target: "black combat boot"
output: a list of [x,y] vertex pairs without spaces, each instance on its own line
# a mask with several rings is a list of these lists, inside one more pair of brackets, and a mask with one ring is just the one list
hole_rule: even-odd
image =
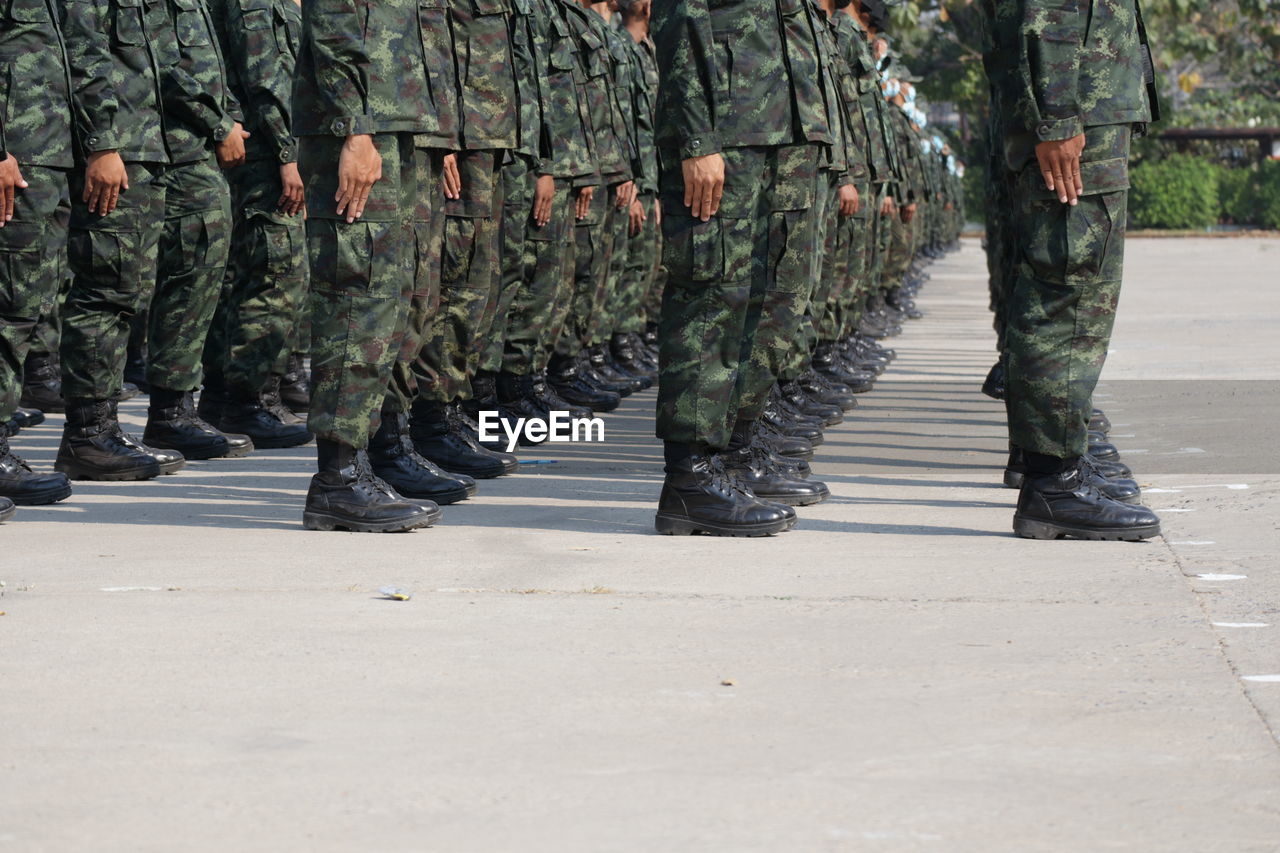
[[993,364],[982,385],[982,393],[993,399],[1002,401],[1005,399],[1006,373],[1003,356]]
[[646,345],[642,334],[634,333],[627,333],[632,343],[632,349],[637,359],[649,372],[652,377],[656,380],[658,376],[659,365],[657,352]]
[[587,406],[573,404],[559,395],[553,387],[547,382],[545,374],[541,372],[535,372],[531,374],[534,397],[540,406],[547,409],[549,413],[559,411],[568,413],[571,419],[588,419],[593,417],[594,411]]
[[592,370],[603,378],[607,383],[613,383],[609,387],[620,385],[627,387],[632,392],[644,390],[652,385],[652,381],[620,371],[613,361],[606,345],[600,344],[586,350]]
[[[745,441],[739,446],[728,449],[717,454],[726,472],[733,480],[759,499],[795,506],[803,506],[819,503],[827,499],[830,494],[826,485],[820,482],[791,477],[779,466],[774,464],[770,455],[761,447],[750,442],[749,436],[741,439],[738,434],[742,426],[741,422],[735,429],[735,438]],[[745,432],[751,432],[749,423]]]
[[1112,425],[1103,411],[1095,408],[1092,411],[1088,427],[1089,430],[1099,432],[1105,435],[1111,431]]
[[772,502],[763,501],[738,487],[725,472],[719,460],[704,446],[666,442],[664,448],[666,460],[666,476],[660,496],[655,528],[661,534],[688,535],[698,532],[729,536],[762,536],[784,532],[794,523],[793,511]]
[[23,459],[13,454],[5,438],[0,436],[0,496],[17,505],[40,505],[58,502],[70,496],[73,491],[66,475],[61,473],[47,474],[36,474]]
[[602,413],[612,411],[620,405],[621,397],[618,393],[599,388],[585,381],[579,369],[578,359],[570,357],[556,355],[551,359],[547,375],[547,382],[558,395],[567,402],[588,408],[595,412]]
[[147,424],[142,438],[148,447],[180,451],[186,459],[200,460],[219,458],[238,458],[251,453],[255,446],[246,434],[225,434],[199,417],[196,411],[192,392],[182,392],[153,386],[150,397]]
[[[1118,468],[1105,462],[1100,462],[1087,454],[1079,459],[1086,478],[1098,488],[1105,496],[1125,503],[1136,504],[1141,502],[1140,486],[1131,477],[1128,469],[1122,465]],[[1011,445],[1003,480],[1006,486],[1012,488],[1021,488],[1027,473],[1026,457],[1021,449]]]
[[0,497],[0,522],[6,521],[14,516],[16,509],[15,504],[7,498]]
[[857,407],[858,403],[856,397],[849,388],[841,383],[837,383],[814,370],[810,368],[800,375],[797,381],[802,391],[813,400],[828,405],[838,406],[842,411],[849,411]]
[[207,423],[214,425],[219,425],[223,416],[224,409],[229,401],[228,394],[221,384],[215,384],[206,379],[198,397],[196,411],[198,416]]
[[147,381],[148,353],[147,338],[149,310],[140,310],[130,321],[130,333],[127,345],[126,358],[123,376],[125,384],[134,386],[143,393],[150,393],[150,387]]
[[437,505],[427,500],[408,501],[401,497],[386,483],[373,474],[366,454],[347,445],[327,440],[318,440],[319,472],[312,477],[306,500],[303,522],[306,529],[326,531],[340,529],[355,532],[399,532],[430,526],[440,519],[441,511]]
[[496,409],[498,405],[496,386],[496,374],[486,370],[479,370],[471,379],[472,396],[459,404],[460,409],[471,420],[477,419],[482,411],[491,411]]
[[1057,539],[1065,536],[1079,539],[1136,541],[1160,535],[1160,521],[1153,511],[1143,506],[1122,503],[1104,495],[1078,461],[1068,461],[1067,468],[1060,473],[1026,477],[1020,491],[1013,524],[1014,531],[1019,537],[1037,539]]
[[500,440],[496,444],[501,446],[487,446],[479,441],[479,424],[468,415],[459,403],[455,402],[448,407],[446,411],[453,433],[459,436],[475,451],[488,454],[503,464],[505,474],[513,474],[519,470],[519,459],[513,454],[505,452],[499,448],[506,445]]
[[53,358],[49,356],[32,356],[27,358],[24,364],[23,384],[19,404],[24,407],[33,408],[48,413],[61,413],[66,411],[66,404],[62,396],[61,380],[58,367]]
[[1119,448],[1105,440],[1105,436],[1101,433],[1089,433],[1086,453],[1101,461],[1118,461],[1120,457]]
[[819,344],[812,358],[811,363],[813,369],[830,379],[848,387],[852,393],[865,393],[873,387],[875,379],[875,372],[854,372],[847,369],[832,344]]
[[305,413],[310,411],[310,394],[309,377],[301,353],[292,353],[288,360],[285,374],[280,378],[279,391],[282,401],[291,411]]
[[162,473],[161,460],[141,448],[136,441],[127,440],[117,421],[116,404],[110,400],[90,401],[69,401],[63,437],[55,463],[55,469],[73,479],[118,481],[151,479]]
[[416,452],[408,431],[408,416],[403,413],[382,411],[380,428],[369,438],[368,455],[373,473],[393,488],[398,494],[411,499],[426,499],[442,506],[466,499],[476,492],[476,482],[467,475],[449,475]]
[[280,389],[282,376],[271,374],[261,392],[261,402],[268,412],[279,421],[287,425],[295,425],[304,424],[305,420],[296,415],[283,401]]
[[630,375],[649,380],[650,386],[657,377],[657,370],[644,361],[636,351],[634,342],[630,335],[624,332],[615,332],[611,337],[607,346],[613,365],[621,369]]
[[771,451],[780,456],[802,460],[812,459],[814,453],[814,444],[803,438],[790,436],[783,433],[763,418],[756,422],[756,440],[762,443]]
[[814,447],[823,443],[823,434],[821,429],[809,422],[800,422],[772,400],[766,403],[761,419],[766,425],[775,429],[786,436],[803,439]]
[[516,374],[503,371],[497,375],[496,385],[500,416],[513,422],[521,418],[547,420],[550,416],[550,409],[536,394],[534,377],[530,374]]
[[450,420],[446,404],[420,398],[413,403],[410,418],[410,435],[417,452],[447,472],[466,475],[478,479],[489,479],[501,476],[507,472],[507,465],[486,449],[474,446],[463,437],[457,425]]
[[842,408],[837,405],[830,405],[817,401],[807,394],[796,379],[779,380],[776,386],[780,398],[801,414],[817,419],[822,426],[834,426],[844,421]]
[[[633,383],[628,380],[624,380],[619,377],[617,381],[607,378],[602,371],[596,369],[595,362],[590,351],[584,349],[575,357],[578,362],[578,370],[584,382],[595,388],[615,393],[624,398],[634,393]],[[601,355],[600,362],[603,367],[603,359]]]
[[304,423],[285,423],[268,409],[259,395],[232,394],[225,398],[220,407],[221,416],[217,423],[219,429],[226,433],[242,434],[249,437],[257,449],[277,449],[307,445],[314,438]]

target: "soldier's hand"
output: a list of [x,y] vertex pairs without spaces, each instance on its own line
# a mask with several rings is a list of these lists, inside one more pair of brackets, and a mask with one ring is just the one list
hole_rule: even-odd
[[550,220],[555,191],[555,181],[551,175],[541,175],[536,179],[532,216],[535,223],[539,228],[544,227]]
[[106,216],[116,209],[121,192],[127,191],[129,187],[127,170],[123,161],[116,150],[93,152],[88,157],[85,178],[85,186],[82,198],[87,204],[90,213]]
[[637,193],[637,189],[634,181],[627,181],[619,186],[616,192],[615,199],[615,204],[618,209],[629,209],[636,197]]
[[839,187],[839,211],[840,215],[847,218],[856,214],[860,208],[860,199],[856,188],[851,184],[846,184]]
[[16,193],[17,189],[26,189],[28,185],[21,173],[15,156],[9,154],[6,159],[0,162],[0,228],[12,220]]
[[682,170],[685,189],[684,202],[693,216],[706,222],[718,211],[723,194],[725,177],[725,164],[721,154],[717,153],[682,160]]
[[628,211],[629,221],[629,235],[634,236],[640,233],[646,220],[646,212],[645,207],[638,199],[633,201]]
[[1060,202],[1075,205],[1084,188],[1082,182],[1080,168],[1080,158],[1085,146],[1085,137],[1083,133],[1066,140],[1046,141],[1037,144],[1035,151],[1041,174],[1048,190],[1057,192]]
[[293,216],[301,212],[304,206],[304,186],[299,171],[297,162],[282,164],[280,168],[280,174],[282,186],[282,194],[277,203],[279,211],[289,216]]
[[226,169],[241,165],[245,162],[246,154],[244,142],[250,135],[239,122],[235,122],[232,129],[224,139],[216,144],[215,153],[220,167]]
[[455,200],[461,198],[462,184],[455,154],[447,154],[443,162],[442,185],[445,198]]
[[660,200],[654,200],[654,211],[655,225],[659,228],[661,228],[662,222],[662,209]]
[[361,134],[346,137],[340,156],[338,171],[338,189],[335,197],[337,215],[346,217],[347,224],[352,223],[363,214],[371,188],[382,176],[382,159],[376,148],[371,135]]
[[909,224],[913,219],[917,211],[917,204],[913,202],[900,208],[900,213],[901,219],[904,224]]
[[881,216],[886,217],[893,217],[896,213],[896,205],[893,198],[890,196],[886,196],[881,203],[880,212]]
[[578,220],[584,219],[588,214],[594,197],[595,187],[591,186],[578,188],[575,206],[575,219]]

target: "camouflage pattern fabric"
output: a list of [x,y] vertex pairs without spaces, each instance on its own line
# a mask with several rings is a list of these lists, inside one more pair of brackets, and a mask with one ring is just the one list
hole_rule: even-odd
[[168,167],[158,181],[164,192],[164,223],[159,249],[159,264],[149,311],[147,381],[154,387],[190,392],[199,388],[205,343],[221,291],[229,255],[232,224],[230,189],[211,152],[203,160]]
[[16,193],[13,218],[0,229],[0,423],[5,421],[16,411],[21,393],[24,364],[38,321],[54,313],[56,300],[67,270],[66,253],[70,207],[67,170],[20,163],[27,187]]
[[660,232],[654,211],[656,194],[646,193],[638,197],[648,214],[638,233],[627,235],[626,258],[618,295],[618,307],[616,311],[613,331],[635,333],[644,332],[647,319],[644,306],[645,300],[652,288],[657,273],[660,249]]
[[606,268],[605,241],[609,232],[613,188],[603,186],[597,187],[585,217],[574,221],[574,248],[573,287],[567,307],[567,319],[556,350],[559,355],[575,356],[582,348],[591,346],[593,313],[598,305]]
[[255,159],[226,173],[232,190],[233,229],[231,242],[235,249],[229,260],[216,313],[204,350],[205,383],[222,386],[241,399],[254,397],[281,365],[282,354],[287,358],[290,336],[294,334],[299,312],[305,304],[309,270],[307,265],[305,229],[302,217],[280,213],[277,204],[281,194],[280,168],[274,160]]
[[449,5],[460,92],[462,147],[466,149],[515,149],[518,141],[518,106],[515,70],[510,41],[510,8],[508,0],[449,0]]
[[106,216],[90,213],[82,199],[85,176],[78,170],[71,174],[72,209],[67,257],[74,279],[62,312],[61,362],[64,399],[70,400],[107,400],[120,392],[131,323],[145,290],[149,292],[157,276],[158,249],[165,222],[165,189],[161,179],[164,167],[126,162],[129,190],[121,194],[117,208]]
[[[1127,203],[1127,176],[1116,175],[1110,185],[1089,186],[1075,207],[1062,204],[1048,191],[1030,191],[1041,180],[1033,164],[1018,176],[1017,205],[1018,276],[1008,310],[1006,403],[1011,441],[1022,449],[1066,459],[1084,454],[1093,393],[1106,357],[1121,285]],[[1083,161],[1093,164],[1128,161],[1130,126],[1088,127]]]
[[597,282],[588,324],[587,339],[588,345],[598,345],[607,342],[617,322],[617,313],[620,308],[620,293],[624,269],[626,265],[629,240],[629,212],[616,204],[617,187],[609,187],[605,219],[601,232],[602,257],[600,276]]
[[441,262],[445,223],[443,194],[439,192],[445,149],[424,149],[421,144],[422,137],[416,137],[413,169],[418,192],[412,214],[413,276],[402,289],[401,300],[408,302],[408,309],[393,341],[392,349],[396,354],[389,391],[382,406],[382,412],[408,413],[424,386],[436,381],[423,360],[424,344],[440,306]]
[[575,228],[572,221],[574,203],[567,181],[557,179],[550,220],[542,228],[527,222],[521,264],[523,284],[516,289],[506,321],[501,371],[522,375],[545,368],[553,345],[558,342],[572,301]]
[[68,61],[59,24],[59,14],[51,0],[10,0],[0,10],[0,68],[6,69],[6,77],[0,80],[0,148],[16,158],[21,169],[29,165],[69,169],[73,164],[71,114],[71,83],[68,76]]
[[194,163],[204,159],[215,142],[223,140],[231,131],[233,124],[244,120],[240,107],[230,89],[226,70],[209,13],[202,0],[167,0],[167,7],[177,39],[157,44],[158,58],[161,62],[164,124],[166,144],[172,163]]
[[334,213],[338,160],[344,140],[338,136],[303,136],[299,144],[300,163],[306,185],[309,215],[306,224],[308,255],[313,276],[309,298],[312,329],[311,371],[312,395],[308,427],[317,437],[359,448],[367,446],[372,418],[386,398],[408,318],[418,259],[415,223],[420,198],[438,188],[420,185],[419,154],[411,133],[376,134],[373,141],[382,159],[382,179],[373,185],[362,218],[349,224]]
[[720,211],[705,223],[691,216],[683,204],[683,184],[678,160],[663,161],[662,184],[664,263],[669,275],[664,294],[660,324],[660,381],[657,408],[657,436],[665,441],[704,444],[716,449],[726,447],[735,421],[758,418],[795,342],[803,299],[809,287],[814,221],[814,189],[819,157],[818,146],[793,146],[725,149],[726,181]]
[[476,340],[480,353],[478,368],[497,373],[501,368],[509,313],[527,273],[525,243],[532,224],[531,217],[536,176],[531,168],[531,159],[520,154],[502,168],[499,175],[504,206],[499,244],[500,267],[498,288],[494,292],[496,303],[491,310],[486,310],[487,327],[478,329]]

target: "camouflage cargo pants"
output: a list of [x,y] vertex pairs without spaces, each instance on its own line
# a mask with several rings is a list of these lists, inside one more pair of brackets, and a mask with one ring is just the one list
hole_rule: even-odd
[[558,338],[566,317],[573,290],[572,268],[574,255],[573,195],[567,181],[557,180],[550,220],[542,228],[529,221],[526,226],[522,265],[522,283],[516,290],[506,319],[501,366],[502,371],[520,375],[536,372],[546,367],[551,346]]
[[487,151],[463,151],[456,155],[462,183],[461,199],[445,201],[446,216],[442,254],[439,310],[431,320],[421,359],[433,381],[420,387],[420,393],[426,399],[442,403],[471,397],[470,379],[479,363],[478,337],[487,326],[486,312],[495,308],[501,266],[499,254],[502,206],[502,186],[498,179],[497,162],[503,152]]
[[840,224],[838,187],[839,175],[828,172],[819,172],[814,245],[814,272],[808,297],[804,305],[800,332],[784,373],[780,378],[793,379],[805,369],[811,354],[818,342],[817,330],[828,299],[837,278],[844,273],[847,263],[837,262],[836,255]]
[[722,151],[726,167],[724,193],[718,213],[705,223],[691,216],[685,205],[681,166],[672,152],[664,152],[661,194],[663,207],[664,263],[668,272],[660,323],[660,380],[657,407],[657,437],[667,441],[726,447],[735,421],[757,419],[797,337],[802,305],[811,281],[815,179],[818,162],[818,146],[733,148]]
[[308,277],[305,246],[305,228],[302,216],[289,216],[277,210],[282,191],[279,162],[256,159],[226,173],[232,192],[233,225],[232,243],[235,247],[223,279],[222,292],[204,351],[205,384],[221,385],[240,398],[255,397],[278,367],[296,323],[300,306],[305,302]]
[[1011,442],[1022,449],[1065,459],[1084,454],[1094,389],[1105,361],[1121,286],[1127,206],[1128,164],[1130,132],[1126,125],[1086,128],[1086,148],[1082,156],[1081,175],[1087,193],[1075,207],[1063,204],[1044,190],[1034,159],[1017,175],[1018,273],[1008,308],[1006,404]]
[[82,171],[72,172],[71,191],[72,205],[68,254],[73,280],[63,307],[60,350],[64,399],[71,400],[107,400],[121,391],[130,324],[143,297],[149,293],[156,279],[158,248],[164,224],[165,190],[160,180],[164,166],[126,163],[129,188],[120,195],[117,209],[105,216],[90,213],[81,200],[84,188]]
[[589,338],[591,345],[605,344],[619,323],[624,297],[622,291],[629,244],[630,217],[627,209],[618,207],[616,203],[617,187],[610,187],[608,191],[605,222],[602,234],[603,248],[603,273],[599,281],[592,311]]
[[643,303],[650,291],[657,272],[659,243],[659,229],[655,214],[655,194],[647,193],[639,196],[639,201],[646,212],[646,218],[635,235],[628,232],[622,278],[618,293],[618,307],[615,313],[614,331],[620,332],[639,333],[644,331],[646,320]]
[[606,258],[604,249],[605,229],[611,189],[604,186],[597,186],[585,217],[574,222],[573,289],[568,302],[563,330],[555,349],[559,355],[572,356],[591,345],[591,321],[597,296],[603,285]]
[[487,327],[481,330],[477,343],[480,351],[478,368],[495,373],[501,369],[509,314],[519,292],[525,288],[528,274],[526,252],[528,233],[536,229],[531,219],[537,176],[526,157],[518,155],[500,169],[499,180],[502,184],[503,212],[499,251],[500,264],[499,285],[494,295],[495,299],[493,310],[487,312]]
[[308,136],[300,138],[299,162],[306,189],[308,212],[306,227],[308,257],[312,275],[309,298],[312,330],[312,396],[308,427],[317,437],[359,448],[367,446],[373,418],[386,398],[414,287],[416,258],[415,219],[420,197],[439,188],[419,186],[420,171],[412,133],[376,134],[373,141],[382,159],[382,179],[372,187],[363,216],[351,224],[334,212],[338,161],[344,140],[340,137]]
[[158,181],[164,190],[164,216],[154,293],[150,301],[147,380],[153,387],[192,392],[200,385],[203,350],[220,294],[229,254],[232,225],[229,185],[211,152],[204,160],[168,167]]
[[842,337],[849,313],[865,273],[866,251],[870,234],[871,212],[874,199],[871,185],[864,181],[857,185],[860,203],[858,211],[853,216],[840,218],[837,225],[835,254],[838,273],[834,279],[832,289],[817,326],[817,336],[820,341],[834,341]]
[[23,366],[40,318],[52,314],[67,268],[66,258],[70,203],[67,171],[26,164],[20,166],[28,187],[16,191],[13,218],[0,229],[0,422],[7,421],[17,408],[23,379]]

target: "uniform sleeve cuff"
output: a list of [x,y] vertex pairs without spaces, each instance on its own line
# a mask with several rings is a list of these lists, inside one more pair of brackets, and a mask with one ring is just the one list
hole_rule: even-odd
[[1073,116],[1068,118],[1054,119],[1043,118],[1035,125],[1035,134],[1040,141],[1059,141],[1073,138],[1083,133],[1083,124],[1080,116]]
[[345,116],[333,119],[330,125],[330,132],[336,136],[371,135],[376,132],[376,122],[373,116],[367,115]]
[[685,141],[680,150],[681,159],[687,159],[719,153],[723,149],[717,136],[709,134],[703,136],[693,137]]
[[120,146],[118,138],[114,133],[105,131],[86,131],[82,134],[86,152],[93,153],[104,151],[118,150]]

